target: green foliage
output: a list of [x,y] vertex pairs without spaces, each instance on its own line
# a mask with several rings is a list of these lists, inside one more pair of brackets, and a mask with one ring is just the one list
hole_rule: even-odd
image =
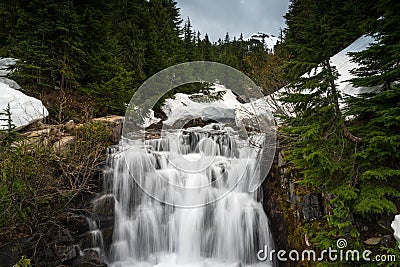
[[19,223],[32,223],[31,218],[32,214],[35,210],[31,201],[35,201],[34,196],[36,191],[44,179],[48,179],[48,175],[50,175],[50,171],[49,167],[52,161],[49,157],[50,148],[46,147],[38,146],[29,143],[21,137],[13,139],[11,143],[3,143],[0,153],[0,177],[1,181],[0,192],[0,203],[2,214],[0,221],[0,226],[2,227]]
[[382,251],[387,254],[385,255],[390,255],[395,257],[395,259],[391,261],[382,262],[378,264],[378,266],[393,267],[399,266],[400,264],[400,250],[397,243],[396,244],[394,247],[388,248],[382,248]]
[[13,266],[16,267],[29,267],[33,266],[31,264],[31,259],[29,259],[24,256],[22,256],[22,257],[18,262],[18,263]]
[[2,131],[0,129],[0,145],[9,145],[16,140],[17,133],[14,131],[16,127],[15,126],[12,121],[10,105],[8,104],[6,110],[5,108],[4,112],[0,112],[0,125],[1,127],[5,127],[6,129]]

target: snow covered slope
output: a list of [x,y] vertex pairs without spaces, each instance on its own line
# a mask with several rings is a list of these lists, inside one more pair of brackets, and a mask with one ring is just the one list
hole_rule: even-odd
[[[17,89],[20,89],[19,85],[13,81],[4,77],[0,77],[0,113],[4,112],[8,105],[10,106],[11,116],[12,122],[16,127],[16,129],[20,129],[34,122],[42,119],[48,116],[48,112],[40,100],[26,95]],[[5,76],[8,72],[7,67],[15,63],[14,59],[4,58],[0,60],[0,76]],[[8,118],[6,115],[0,115],[0,129],[6,129],[6,124],[7,122],[3,120]]]
[[197,118],[210,119],[220,122],[221,121],[235,120],[235,107],[240,104],[231,90],[227,90],[224,86],[219,85],[215,85],[213,92],[225,91],[225,92],[221,100],[210,102],[198,102],[192,100],[190,95],[179,93],[176,94],[174,99],[167,99],[162,109],[167,116],[167,120],[163,122],[167,125],[172,125],[180,120],[185,120]]
[[362,36],[350,45],[332,57],[330,61],[332,65],[336,67],[340,75],[337,81],[338,89],[344,94],[350,95],[354,96],[361,93],[369,92],[375,89],[371,88],[361,87],[357,87],[352,86],[348,80],[356,77],[350,73],[350,70],[357,68],[358,64],[351,61],[351,57],[347,54],[350,52],[357,52],[362,51],[369,47],[370,44],[376,42],[373,38],[369,36]]

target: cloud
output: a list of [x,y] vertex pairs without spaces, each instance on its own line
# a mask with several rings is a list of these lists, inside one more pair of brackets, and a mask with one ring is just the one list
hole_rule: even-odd
[[181,9],[181,14],[184,21],[189,16],[192,24],[195,31],[199,30],[204,38],[206,32],[212,41],[216,41],[219,38],[223,39],[228,31],[231,37],[239,36],[242,32],[245,38],[258,31],[275,35],[279,35],[279,28],[285,27],[283,16],[286,12],[288,8],[289,0],[177,0],[178,5]]

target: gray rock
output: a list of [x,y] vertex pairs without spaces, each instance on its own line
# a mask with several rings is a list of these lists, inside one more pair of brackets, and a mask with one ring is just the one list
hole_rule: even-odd
[[69,121],[64,125],[65,129],[66,132],[70,133],[75,129],[76,125],[74,121],[72,120]]
[[321,206],[321,204],[317,195],[312,195],[308,194],[303,197],[302,205],[302,209],[305,221],[306,220],[311,220],[316,219],[322,217]]

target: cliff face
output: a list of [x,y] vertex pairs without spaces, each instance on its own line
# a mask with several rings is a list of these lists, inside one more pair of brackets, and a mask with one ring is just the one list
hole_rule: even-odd
[[[295,171],[290,168],[285,161],[283,151],[278,146],[273,165],[267,178],[264,182],[262,186],[264,194],[264,200],[263,205],[269,219],[270,226],[275,243],[275,251],[282,250],[289,251],[293,249],[300,251],[311,245],[306,235],[304,235],[300,228],[304,221],[309,221],[322,217],[323,212],[323,208],[320,196],[316,195],[307,194],[301,197],[295,192],[295,186],[294,181],[296,177]],[[300,266],[298,262],[283,262],[275,261],[277,266]]]

